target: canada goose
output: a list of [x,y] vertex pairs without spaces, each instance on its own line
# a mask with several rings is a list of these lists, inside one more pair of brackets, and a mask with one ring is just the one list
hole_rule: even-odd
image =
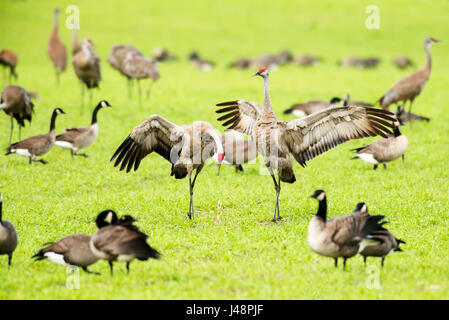
[[346,260],[360,252],[368,245],[375,243],[370,239],[373,232],[381,228],[380,220],[385,217],[380,215],[372,216],[367,213],[360,213],[337,217],[327,221],[327,201],[325,192],[322,190],[316,190],[310,197],[317,199],[319,204],[318,210],[315,216],[311,219],[308,229],[308,244],[313,251],[321,255],[334,258],[336,268],[338,265],[338,258],[343,258],[343,270],[345,270]]
[[[373,245],[369,245],[364,248],[360,253],[363,257],[364,263],[366,266],[367,256],[377,257],[381,257],[381,265],[383,268],[385,257],[393,251],[401,251],[403,250],[399,247],[400,243],[406,244],[403,240],[398,239],[393,236],[390,231],[382,227],[378,230],[374,231],[370,234],[372,240],[377,240],[377,244]],[[353,213],[361,213],[363,214],[368,213],[368,209],[365,203],[362,202],[357,204],[356,208],[354,209]]]
[[72,156],[81,156],[88,157],[88,155],[84,153],[78,153],[78,150],[85,148],[89,146],[96,140],[98,135],[98,131],[97,114],[100,109],[104,107],[112,107],[106,100],[101,100],[97,105],[93,112],[91,125],[86,127],[82,127],[76,128],[66,129],[64,133],[57,135],[56,138],[55,145],[56,145],[65,149],[69,149]]
[[114,210],[104,210],[97,216],[96,221],[98,229],[91,238],[90,243],[90,247],[92,251],[97,258],[107,260],[109,264],[111,275],[113,274],[113,261],[125,261],[128,274],[130,262],[136,258],[142,261],[147,260],[150,258],[159,259],[160,253],[146,243],[147,235],[141,232],[133,223],[135,219],[128,215],[122,216],[119,220]]
[[11,143],[13,128],[13,119],[17,119],[16,120],[19,126],[19,141],[21,138],[21,127],[25,127],[25,120],[27,120],[31,123],[34,106],[32,99],[29,92],[22,87],[13,85],[9,85],[3,89],[0,99],[0,110],[2,110],[10,117],[11,123],[10,129],[9,146]]
[[373,169],[376,170],[378,166],[381,162],[386,170],[386,163],[394,160],[400,157],[404,160],[406,151],[408,146],[408,141],[406,136],[402,135],[399,129],[399,122],[395,122],[395,126],[393,129],[393,135],[389,134],[387,137],[373,142],[367,145],[353,150],[357,151],[357,156],[351,159],[361,159],[366,162],[374,165]]
[[312,66],[320,63],[322,58],[309,55],[303,55],[301,56],[295,57],[294,62],[294,63],[304,67],[308,66]]
[[204,60],[201,58],[197,52],[193,52],[189,55],[189,59],[196,67],[196,68],[203,72],[208,72],[212,70],[214,66],[214,63],[210,61]]
[[397,108],[396,115],[400,124],[403,125],[407,122],[414,121],[424,121],[429,122],[431,118],[429,118],[415,114],[410,112],[406,112],[404,106],[400,104]]
[[55,108],[52,114],[49,133],[46,134],[33,136],[13,144],[8,147],[6,155],[14,153],[23,156],[29,157],[29,163],[31,164],[33,160],[45,164],[49,163],[43,159],[35,160],[36,157],[44,154],[51,150],[55,142],[56,137],[55,132],[55,122],[57,115],[66,113],[60,108]]
[[154,59],[159,62],[169,61],[176,60],[176,57],[167,50],[163,48],[155,48],[152,53],[153,59]]
[[8,254],[8,269],[11,265],[13,253],[17,246],[18,241],[17,232],[11,222],[2,219],[2,207],[3,197],[0,192],[0,255]]
[[228,67],[231,68],[247,69],[250,65],[251,61],[251,59],[247,58],[240,58],[231,63]]
[[408,67],[414,66],[414,65],[413,61],[409,58],[405,56],[397,56],[399,57],[395,58],[393,62],[396,67],[400,69],[404,69]]
[[36,259],[36,261],[47,259],[55,263],[75,269],[77,267],[81,267],[85,272],[100,275],[100,273],[92,272],[87,269],[87,267],[95,263],[98,259],[92,252],[89,245],[91,236],[82,234],[74,234],[63,238],[55,242],[46,243],[50,245],[41,249],[34,255],[31,257]]
[[322,100],[313,100],[307,101],[302,103],[294,104],[288,109],[284,110],[283,114],[292,114],[299,118],[307,116],[313,113],[321,111],[329,107],[333,104],[339,103],[341,99],[337,97],[333,97],[330,101]]

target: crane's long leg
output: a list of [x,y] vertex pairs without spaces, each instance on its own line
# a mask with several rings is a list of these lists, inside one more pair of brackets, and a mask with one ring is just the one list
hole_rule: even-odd
[[92,90],[94,89],[90,88],[89,91],[89,107],[90,105],[92,109],[92,97],[93,95]]
[[276,222],[276,213],[279,220],[280,219],[281,219],[279,211],[279,196],[281,187],[280,186],[280,176],[279,179],[279,183],[277,182],[274,174],[272,169],[270,167],[269,169],[270,173],[273,180],[276,192],[276,200],[274,214],[272,221],[275,222]]
[[138,88],[139,100],[139,107],[142,108],[142,97],[140,84],[140,80],[138,78],[137,81]]
[[84,85],[85,84],[81,83],[81,113],[83,113],[84,107]]
[[195,176],[192,183],[191,179],[191,175],[189,175],[189,180],[190,198],[190,202],[188,216],[190,219],[194,219],[194,215],[193,200],[193,191],[196,180],[199,173],[197,169]]
[[413,121],[411,115],[412,107],[414,100],[413,98],[411,101],[410,99],[409,114],[409,118],[410,126],[412,126]]
[[148,89],[147,90],[146,95],[146,99],[149,99],[151,90],[153,85],[155,81],[156,80],[152,80]]
[[11,119],[10,134],[9,141],[9,145],[11,145],[12,140],[13,124],[13,118],[11,115]]
[[128,95],[129,100],[133,99],[132,98],[132,80],[131,78],[127,78]]

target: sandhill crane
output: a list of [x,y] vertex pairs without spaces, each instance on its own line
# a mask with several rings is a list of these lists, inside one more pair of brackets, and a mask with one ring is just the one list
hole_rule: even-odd
[[294,63],[299,65],[302,66],[312,66],[320,63],[321,62],[321,58],[309,55],[302,55],[294,58]]
[[75,73],[80,81],[81,82],[82,96],[82,109],[84,106],[84,85],[89,89],[90,103],[91,106],[92,95],[91,88],[99,88],[99,83],[101,79],[100,60],[97,54],[94,50],[92,41],[89,39],[85,39],[82,43],[82,47],[80,51],[73,57],[72,62],[74,69]]
[[405,56],[399,56],[393,60],[394,65],[400,69],[404,69],[411,66],[415,66],[414,65],[413,61],[409,58]]
[[137,80],[139,99],[139,103],[141,107],[142,103],[141,94],[140,79],[152,79],[150,86],[147,91],[147,98],[149,97],[151,88],[155,81],[159,79],[160,77],[158,65],[158,62],[138,55],[134,52],[128,52],[122,66],[122,72],[128,77]]
[[[120,170],[126,169],[128,173],[133,168],[137,170],[143,158],[154,151],[163,157],[171,163],[171,175],[178,179],[182,179],[188,176],[189,180],[190,202],[188,216],[190,219],[194,218],[193,200],[193,190],[198,175],[202,170],[207,159],[211,157],[216,153],[219,160],[219,166],[225,157],[220,137],[210,123],[203,121],[197,121],[190,125],[179,126],[167,120],[159,115],[152,115],[134,129],[118,148],[112,156],[111,161],[117,158],[114,165],[117,166],[121,163]],[[192,174],[195,169],[196,172],[192,182]]]
[[162,48],[155,48],[152,53],[153,59],[154,59],[159,62],[170,61],[176,60],[176,57],[167,50]]
[[55,67],[57,83],[59,83],[59,78],[61,72],[65,71],[67,64],[67,55],[66,48],[64,44],[60,39],[58,35],[58,16],[60,11],[57,7],[54,11],[54,24],[47,46],[47,52],[49,56]]
[[[338,145],[349,140],[379,135],[384,136],[391,131],[387,127],[394,128],[392,122],[396,121],[395,115],[387,111],[370,108],[345,106],[333,106],[304,118],[292,120],[288,122],[279,121],[273,112],[269,95],[269,72],[265,67],[253,75],[262,77],[264,81],[264,97],[262,110],[256,102],[250,102],[243,100],[237,100],[216,104],[220,107],[216,112],[226,114],[217,119],[221,121],[226,121],[222,125],[252,136],[256,143],[258,153],[262,155],[266,166],[273,180],[276,192],[276,201],[273,220],[281,219],[279,212],[279,196],[281,188],[281,181],[291,183],[296,181],[293,169],[293,162],[290,156],[290,152],[299,164],[304,167],[308,161]],[[275,173],[276,169],[279,178],[276,182]]]
[[23,140],[10,145],[7,149],[7,153],[4,155],[15,154],[29,158],[29,165],[34,161],[44,164],[48,162],[42,159],[36,160],[36,157],[45,154],[51,150],[55,142],[55,123],[57,115],[66,113],[61,108],[55,108],[52,113],[50,124],[50,131],[46,134],[38,135],[29,137]]
[[25,120],[27,120],[31,123],[34,105],[30,96],[28,92],[22,87],[13,85],[9,85],[2,91],[0,101],[0,110],[3,110],[6,114],[10,116],[11,120],[9,143],[10,146],[11,142],[13,129],[13,118],[16,119],[19,126],[19,141],[21,137],[21,127],[25,126]]
[[4,49],[0,51],[0,63],[3,67],[3,82],[5,82],[6,78],[5,68],[9,68],[10,70],[9,79],[12,75],[17,81],[18,75],[15,70],[15,68],[18,62],[18,57],[12,50]]
[[389,91],[386,92],[379,100],[380,105],[384,110],[388,110],[389,106],[394,103],[396,104],[401,101],[405,104],[408,100],[410,103],[409,112],[411,112],[413,102],[418,95],[420,94],[429,78],[431,69],[432,60],[430,50],[431,45],[440,41],[428,36],[424,41],[424,48],[427,55],[427,60],[425,65],[420,69],[398,80]]
[[[221,140],[223,147],[225,156],[222,162],[224,164],[230,165],[234,165],[236,172],[243,171],[242,163],[243,164],[251,161],[257,157],[257,151],[255,142],[252,140],[246,140],[243,135],[239,132],[234,130],[227,130],[226,133],[221,136]],[[216,163],[220,163],[218,158],[218,154],[215,154],[213,158]]]
[[194,65],[197,69],[203,72],[207,72],[211,71],[214,65],[214,63],[210,61],[201,59],[197,52],[193,52],[189,55],[189,59]]
[[128,95],[130,99],[131,97],[132,82],[132,78],[123,72],[123,65],[128,53],[133,52],[138,56],[144,56],[141,52],[132,45],[123,45],[114,45],[111,49],[110,53],[108,55],[108,61],[111,66],[118,71],[127,78],[128,86]]
[[81,42],[78,39],[78,31],[79,27],[78,26],[74,26],[72,30],[72,56],[75,56],[82,48]]

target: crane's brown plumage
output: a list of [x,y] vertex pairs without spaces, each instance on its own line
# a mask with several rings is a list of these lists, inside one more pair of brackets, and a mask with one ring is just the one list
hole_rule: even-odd
[[[193,218],[193,189],[197,176],[204,166],[206,160],[214,155],[215,151],[221,156],[220,163],[223,159],[223,149],[220,138],[211,124],[204,121],[197,121],[190,125],[179,126],[171,122],[159,115],[152,115],[137,127],[135,127],[131,133],[116,150],[110,161],[116,160],[113,166],[118,166],[121,162],[120,170],[126,169],[127,172],[138,169],[141,161],[144,157],[153,152],[157,153],[171,163],[171,176],[175,176],[176,179],[181,179],[189,175],[190,199],[190,206],[188,216]],[[196,170],[195,176],[192,183],[191,177],[194,170]]]
[[25,127],[25,120],[27,120],[31,123],[33,111],[34,111],[34,105],[28,92],[23,87],[12,85],[8,85],[10,86],[5,87],[1,94],[0,103],[0,110],[3,110],[7,115],[11,117],[11,124],[10,131],[9,144],[11,144],[12,135],[13,129],[13,118],[16,119],[19,126],[19,140],[20,138],[21,127]]
[[[251,136],[255,139],[258,151],[264,158],[265,164],[274,182],[277,193],[276,197],[275,214],[273,220],[276,220],[276,211],[280,219],[278,201],[280,190],[280,182],[294,183],[296,179],[293,170],[293,162],[290,156],[290,152],[298,163],[305,167],[306,162],[340,144],[349,140],[379,135],[386,136],[394,126],[391,122],[397,121],[395,115],[388,111],[369,108],[349,106],[332,106],[320,112],[314,113],[302,119],[297,119],[287,122],[278,120],[273,112],[270,102],[268,84],[268,71],[264,67],[255,74],[264,78],[264,101],[262,110],[257,103],[243,100],[237,100],[217,104],[220,108],[215,112],[226,113],[217,120],[224,121],[223,125]],[[275,170],[278,174],[279,182],[275,180]]]
[[[1,65],[5,68],[9,68],[10,72],[9,77],[13,76],[17,81],[18,75],[15,70],[15,68],[18,62],[18,57],[12,50],[4,49],[0,51],[0,65]],[[4,76],[5,78],[5,73]]]
[[424,46],[427,57],[426,64],[420,69],[398,80],[389,91],[388,91],[378,100],[383,109],[388,110],[391,104],[400,102],[405,103],[410,100],[409,112],[411,112],[412,106],[415,99],[421,92],[423,89],[430,76],[432,60],[430,50],[430,46],[435,43],[440,41],[432,38],[426,38],[424,41]]
[[59,9],[54,9],[54,24],[47,46],[47,52],[50,58],[53,63],[56,70],[57,81],[59,82],[59,76],[61,72],[65,71],[67,64],[67,53],[66,48],[64,44],[59,37],[58,32],[58,21]]

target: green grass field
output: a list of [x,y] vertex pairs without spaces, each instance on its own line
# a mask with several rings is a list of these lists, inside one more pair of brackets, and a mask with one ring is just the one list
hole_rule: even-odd
[[[7,256],[0,256],[0,299],[449,299],[449,260],[448,189],[449,127],[448,98],[449,46],[448,1],[304,1],[180,1],[172,2],[140,1],[17,1],[1,0],[0,5],[1,48],[13,49],[19,56],[17,84],[39,93],[32,124],[22,129],[22,138],[47,132],[52,108],[61,106],[67,114],[59,117],[56,126],[58,133],[68,127],[88,125],[91,117],[90,105],[80,114],[80,88],[70,62],[57,88],[53,68],[46,52],[46,45],[52,26],[52,11],[57,5],[61,8],[60,35],[70,50],[71,31],[64,27],[66,5],[77,4],[81,14],[80,38],[91,38],[101,59],[103,80],[99,90],[94,90],[94,103],[104,98],[114,106],[99,112],[99,139],[86,151],[91,157],[71,159],[68,151],[56,147],[44,156],[49,165],[31,164],[24,157],[0,155],[0,191],[4,196],[4,218],[14,223],[19,234],[19,244],[14,255],[12,268],[7,270]],[[255,70],[229,70],[226,65],[236,58],[289,49],[296,55],[307,53],[321,56],[324,62],[311,69],[286,64],[270,74],[270,86],[273,108],[280,120],[290,120],[281,112],[293,103],[311,99],[325,99],[350,93],[352,98],[374,102],[399,78],[410,72],[397,70],[390,62],[398,55],[409,55],[420,68],[426,60],[422,42],[428,35],[444,41],[432,47],[433,67],[430,80],[415,102],[413,111],[431,118],[431,123],[416,123],[400,128],[410,141],[405,163],[399,160],[375,171],[366,163],[351,160],[351,149],[374,139],[347,142],[311,161],[305,170],[295,163],[296,183],[282,185],[280,208],[283,219],[278,225],[271,222],[275,193],[270,177],[255,165],[246,165],[244,174],[236,174],[232,166],[224,166],[218,178],[216,165],[208,165],[199,176],[195,189],[195,221],[190,221],[186,215],[189,206],[188,181],[170,178],[170,164],[155,153],[147,157],[136,172],[126,174],[113,167],[108,159],[135,126],[152,114],[159,114],[178,124],[189,124],[196,120],[207,120],[223,132],[215,113],[215,103],[235,99],[263,102],[262,79],[251,77]],[[103,273],[101,277],[80,272],[80,289],[74,290],[66,288],[68,274],[64,268],[50,262],[32,262],[31,257],[43,244],[73,233],[93,234],[96,229],[94,219],[99,211],[112,207],[119,215],[130,214],[139,219],[137,225],[149,235],[149,243],[164,255],[160,261],[132,262],[129,276],[123,264],[118,263],[112,278],[106,261],[99,261],[89,269]],[[333,260],[316,255],[307,245],[307,225],[318,204],[309,195],[319,187],[327,191],[330,217],[351,213],[357,202],[366,201],[371,213],[386,215],[391,233],[407,242],[403,252],[389,255],[382,270],[379,259],[370,258],[366,270],[360,256],[349,259],[346,272],[333,268]],[[125,79],[109,66],[106,59],[112,44],[131,43],[148,56],[155,47],[165,47],[177,55],[178,61],[160,64],[161,78],[153,87],[151,99],[139,109],[136,91],[132,101],[128,100]],[[383,61],[375,70],[343,69],[336,66],[336,60],[351,55],[380,57]],[[191,50],[198,50],[200,55],[218,63],[213,71],[201,74],[186,58]],[[370,30],[365,27],[366,7],[372,3],[380,7],[380,30]],[[0,146],[3,151],[8,144],[10,118],[0,112]],[[374,289],[367,284],[373,276],[378,271],[380,286]],[[13,140],[19,139],[15,130]]]

